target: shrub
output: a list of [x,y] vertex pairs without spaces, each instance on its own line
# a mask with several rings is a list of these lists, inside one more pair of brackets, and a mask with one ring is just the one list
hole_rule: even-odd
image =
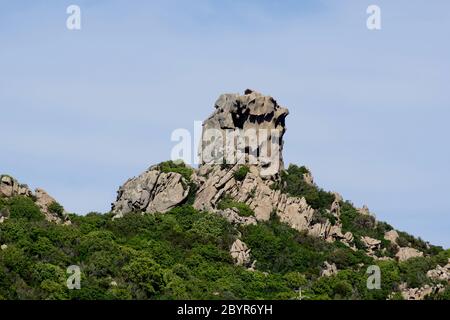
[[229,197],[224,197],[218,204],[218,209],[223,210],[230,208],[234,208],[238,210],[239,214],[246,217],[254,216],[254,212],[247,204],[240,202],[235,201],[233,200]]
[[167,161],[159,164],[158,166],[161,171],[166,173],[173,172],[181,174],[187,181],[190,181],[190,178],[193,173],[193,169],[188,166],[182,162]]
[[49,212],[52,213],[56,214],[61,217],[63,216],[64,211],[64,207],[58,203],[59,202],[53,201],[48,207]]
[[10,217],[14,219],[15,217],[16,219],[23,218],[29,220],[40,220],[44,218],[44,217],[37,205],[30,199],[22,196],[18,196],[11,199],[8,206],[9,207]]
[[332,193],[326,192],[316,186],[308,184],[304,181],[303,174],[309,171],[304,167],[300,167],[291,164],[286,171],[281,172],[281,183],[272,185],[271,189],[279,189],[283,192],[295,197],[304,197],[309,205],[315,209],[329,209],[335,198],[335,197]]
[[238,181],[243,181],[248,173],[249,173],[250,169],[248,166],[242,166],[235,172],[234,173],[234,178]]

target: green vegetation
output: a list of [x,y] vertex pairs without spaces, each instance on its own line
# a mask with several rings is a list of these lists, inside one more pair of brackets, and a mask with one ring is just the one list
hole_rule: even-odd
[[243,181],[248,173],[249,173],[250,169],[249,167],[244,165],[244,166],[239,167],[239,169],[235,172],[234,173],[234,178],[238,181]]
[[158,166],[161,171],[166,173],[173,172],[181,174],[187,181],[190,181],[190,178],[193,173],[194,172],[192,168],[188,166],[181,161],[167,161],[159,164]]
[[304,174],[309,172],[304,166],[300,167],[290,164],[287,170],[286,170],[281,173],[281,182],[272,186],[273,189],[279,189],[283,192],[295,197],[304,197],[310,206],[315,209],[329,209],[334,200],[334,195],[306,182],[303,177]]
[[218,209],[223,210],[230,208],[234,208],[238,210],[239,214],[239,215],[247,217],[254,216],[254,212],[253,211],[247,204],[240,202],[235,201],[226,195],[218,204]]
[[[430,245],[403,232],[399,232],[399,244],[412,246],[424,252],[424,257],[413,258],[404,262],[376,260],[366,254],[359,237],[366,236],[382,240],[383,255],[394,257],[397,248],[384,239],[384,233],[393,229],[388,223],[376,222],[373,217],[360,214],[350,202],[341,202],[341,224],[344,232],[350,231],[354,234],[355,251],[339,241],[330,243],[295,230],[279,220],[274,214],[269,221],[247,226],[234,226],[218,215],[195,210],[191,205],[195,197],[195,184],[188,180],[191,189],[186,203],[164,214],[130,213],[119,219],[112,220],[112,214],[91,213],[85,216],[70,215],[72,224],[68,226],[58,225],[47,221],[30,197],[0,198],[0,214],[8,217],[0,226],[0,244],[8,245],[0,251],[0,299],[260,299],[297,299],[301,287],[303,299],[401,299],[397,289],[405,281],[411,288],[437,283],[426,276],[426,272],[439,264],[445,266],[450,256],[450,251]],[[317,210],[312,218],[314,223],[321,223],[328,219],[333,224],[338,221],[328,211],[335,196],[303,181],[304,167],[290,166],[282,176],[281,184],[273,187],[293,195],[304,196]],[[251,248],[251,263],[256,260],[254,272],[245,267],[235,266],[228,250],[238,236]],[[382,274],[381,290],[367,290],[367,268],[371,265],[379,266]],[[251,216],[255,213],[245,204],[225,196],[218,205],[220,209],[236,208],[241,216]],[[66,285],[68,275],[66,271],[70,265],[79,265],[81,272],[81,290],[69,290]],[[164,172],[177,172],[189,178],[193,169],[169,161],[159,165]],[[335,264],[339,271],[335,276],[319,277],[325,261]],[[50,204],[49,211],[60,215],[65,211],[57,202]],[[432,299],[450,299],[449,286],[444,292],[428,297]]]
[[53,201],[48,207],[49,212],[52,213],[56,214],[61,217],[63,216],[64,211],[64,207],[58,203],[59,202]]

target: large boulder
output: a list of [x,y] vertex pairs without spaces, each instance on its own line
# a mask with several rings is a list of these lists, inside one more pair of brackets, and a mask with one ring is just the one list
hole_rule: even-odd
[[235,263],[235,265],[242,266],[248,265],[250,262],[250,250],[245,243],[240,240],[241,239],[236,239],[232,245],[230,249],[230,253]]
[[285,119],[289,112],[286,108],[282,107],[272,98],[251,90],[246,90],[244,95],[234,94],[223,94],[216,100],[214,113],[203,123],[202,138],[200,144],[200,151],[201,164],[233,164],[237,163],[254,165],[259,168],[261,176],[272,176],[278,174],[283,168],[283,159],[282,155],[283,143],[283,136],[286,130],[285,125]]
[[30,196],[32,195],[32,191],[28,188],[28,186],[24,184],[20,184],[17,180],[12,177],[8,175],[1,175],[0,178],[0,197],[5,197],[7,198],[17,196]]
[[187,197],[190,189],[186,180],[181,174],[174,172],[163,172],[156,166],[146,171],[137,177],[128,180],[118,191],[117,199],[112,205],[112,211],[117,219],[125,214],[135,211],[151,213],[159,212],[163,213],[182,203]]
[[417,257],[422,257],[424,253],[414,248],[408,247],[400,247],[396,255],[396,256],[399,261],[405,261],[412,258]]

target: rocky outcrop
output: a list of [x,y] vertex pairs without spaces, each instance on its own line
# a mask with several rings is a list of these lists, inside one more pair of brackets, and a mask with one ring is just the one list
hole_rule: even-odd
[[[326,212],[334,216],[333,225],[329,220],[317,222],[313,218],[315,211],[307,202],[304,197],[294,197],[281,192],[278,186],[281,181],[279,172],[283,167],[282,151],[284,131],[286,131],[285,120],[288,110],[278,105],[274,99],[249,90],[244,95],[232,94],[221,95],[215,104],[215,111],[203,124],[201,151],[202,156],[213,154],[223,156],[217,164],[216,158],[203,158],[199,167],[190,178],[196,189],[193,207],[197,209],[217,213],[233,224],[246,225],[268,220],[273,216],[297,230],[324,239],[329,242],[340,241],[354,249],[352,232],[343,233],[340,219],[341,211],[340,204],[342,197],[336,193],[335,200]],[[152,213],[157,212],[165,212],[184,202],[189,192],[188,184],[179,173],[163,173],[158,165],[151,168],[139,176],[129,180],[119,189],[117,199],[111,208],[116,218],[133,211]],[[239,139],[235,137],[230,141],[225,140],[230,131],[248,130],[256,132],[256,145],[249,148],[239,148]],[[248,217],[241,216],[238,210],[231,208],[223,210],[219,205],[225,197],[249,207],[255,215]],[[275,131],[278,138],[270,142],[275,150],[269,159],[261,156],[270,141],[259,139],[259,133],[266,131]],[[230,159],[223,153],[224,145],[233,150],[234,162],[223,161]],[[309,185],[315,185],[310,171],[302,177]],[[219,138],[213,141],[208,139],[210,130],[219,133]],[[231,142],[238,147],[234,149],[228,144]]]
[[25,196],[30,197],[32,196],[32,192],[28,187],[27,185],[23,184],[21,184],[15,179],[10,176],[6,175],[1,175],[0,178],[0,197],[5,197],[7,198],[17,196]]
[[272,176],[278,174],[283,168],[282,150],[283,146],[283,136],[286,130],[285,125],[285,119],[289,112],[286,108],[282,107],[272,98],[251,90],[246,90],[244,95],[234,94],[223,94],[216,100],[214,113],[204,122],[200,150],[201,163],[219,165],[223,163],[232,164],[236,163],[253,165],[259,167],[261,176]]
[[369,208],[365,205],[363,207],[358,209],[358,212],[362,215],[371,215]]
[[[39,188],[35,189],[34,194],[25,184],[21,184],[15,179],[7,175],[2,175],[0,178],[0,197],[9,198],[17,196],[22,196],[31,198],[36,204],[47,220],[59,224],[64,224],[68,225],[71,223],[67,213],[64,211],[63,207],[59,205],[56,200],[52,197],[44,190]],[[0,223],[3,223],[7,219],[9,214],[6,214],[0,211]],[[58,204],[58,210],[52,210],[55,204]]]
[[426,298],[428,296],[432,294],[436,294],[441,293],[444,289],[443,285],[439,284],[435,286],[425,285],[423,287],[419,288],[409,288],[405,285],[407,284],[402,284],[400,287],[402,297],[406,300],[422,300]]
[[230,253],[235,263],[235,265],[242,266],[248,265],[250,262],[250,250],[245,243],[240,240],[241,239],[236,239],[232,245],[230,251]]
[[361,238],[362,243],[366,246],[368,255],[373,257],[375,256],[375,252],[380,249],[381,245],[381,241],[377,239],[376,239],[366,236],[362,237]]
[[437,265],[435,269],[429,270],[427,273],[427,277],[434,280],[441,281],[446,281],[450,283],[450,259],[449,259],[447,264],[444,266]]
[[395,230],[390,230],[384,234],[384,239],[390,241],[394,244],[397,245],[397,240],[399,237],[399,235],[397,231]]
[[323,277],[329,277],[337,274],[338,272],[336,265],[333,263],[331,264],[326,261],[325,261],[323,265],[323,267],[320,273],[320,276]]
[[422,257],[424,253],[414,248],[408,247],[400,247],[396,255],[396,256],[399,261],[405,261],[411,258],[418,257]]
[[225,218],[226,220],[232,224],[237,225],[256,225],[257,221],[255,217],[245,217],[240,215],[238,211],[234,210],[234,208],[228,208],[224,210],[218,210],[217,213],[221,216]]
[[182,203],[187,197],[189,193],[189,189],[188,182],[179,173],[171,172],[166,173],[159,170],[158,167],[152,167],[137,177],[130,179],[119,189],[116,202],[112,206],[112,212],[115,213],[115,218],[121,217],[125,214],[135,211],[151,213],[159,212],[163,213]]

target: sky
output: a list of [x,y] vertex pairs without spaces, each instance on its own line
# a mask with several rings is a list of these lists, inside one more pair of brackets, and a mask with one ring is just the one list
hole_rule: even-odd
[[[284,150],[285,162],[309,166],[317,184],[326,190],[336,191],[358,206],[367,205],[377,218],[437,245],[450,247],[450,150],[448,146],[450,109],[450,2],[446,0],[424,1],[339,0],[267,1],[263,0],[131,1],[104,0],[8,1],[0,0],[0,173],[7,173],[33,188],[43,187],[71,212],[85,214],[92,211],[107,212],[115,198],[118,187],[131,177],[138,175],[152,165],[168,159],[175,144],[170,138],[174,129],[183,128],[193,131],[195,121],[202,121],[213,112],[214,102],[221,93],[243,93],[247,87],[271,96],[289,110]],[[370,30],[366,27],[367,7],[374,4],[381,8],[381,30]],[[81,8],[81,30],[67,30],[67,7],[74,4]]]

